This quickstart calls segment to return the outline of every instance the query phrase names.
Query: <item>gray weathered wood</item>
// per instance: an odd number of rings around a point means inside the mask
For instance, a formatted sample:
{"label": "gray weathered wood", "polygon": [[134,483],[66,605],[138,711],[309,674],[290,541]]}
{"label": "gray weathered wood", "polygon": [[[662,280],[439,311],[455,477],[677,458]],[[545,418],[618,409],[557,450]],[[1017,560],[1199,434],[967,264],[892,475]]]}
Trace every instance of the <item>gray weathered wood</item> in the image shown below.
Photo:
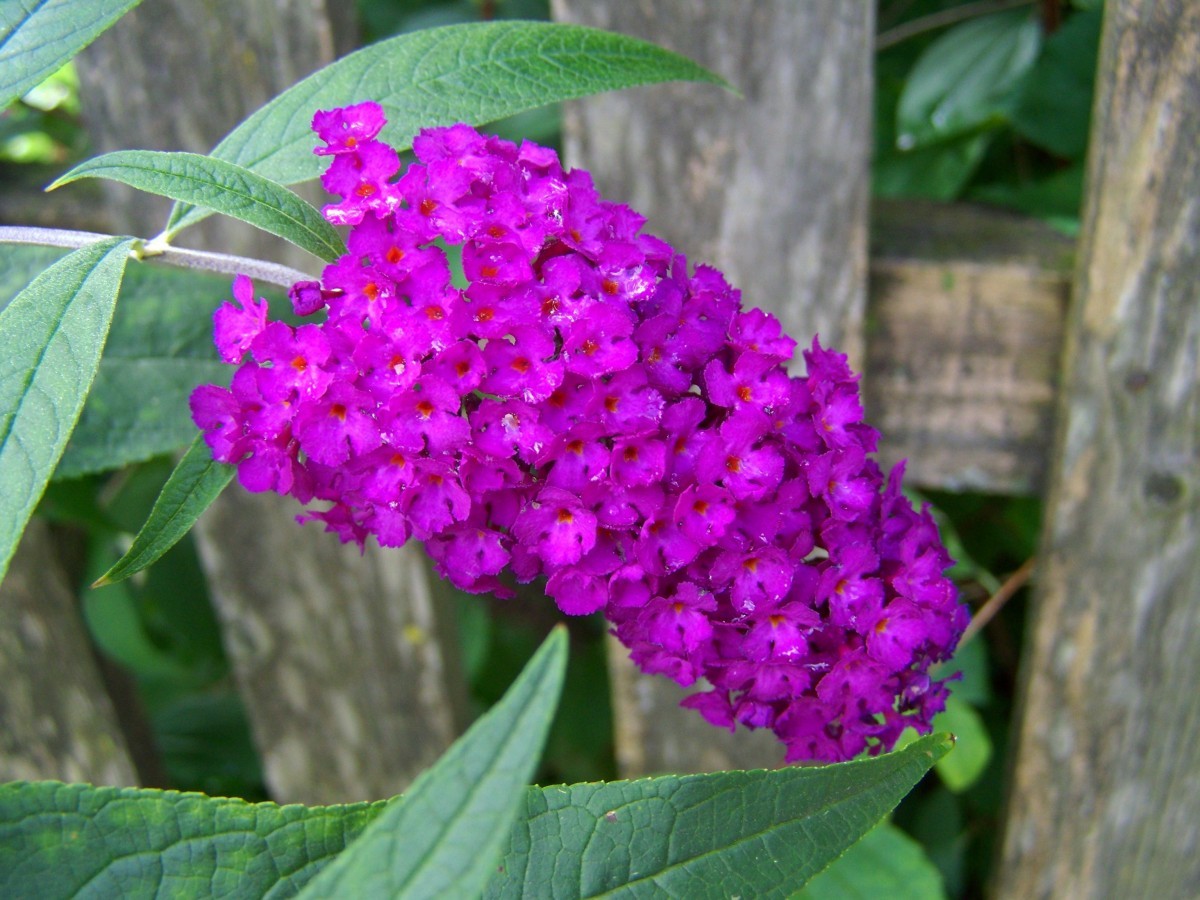
{"label": "gray weathered wood", "polygon": [[[862,363],[861,319],[865,300],[867,205],[873,4],[799,4],[786,0],[736,4],[711,0],[554,0],[556,17],[638,36],[683,53],[721,74],[744,95],[740,98],[713,87],[679,84],[600,96],[569,106],[566,121],[567,159],[591,170],[602,193],[648,215],[647,230],[669,240],[693,262],[716,264],[742,292],[745,304],[771,309],[803,344],[815,333]],[[694,713],[676,707],[683,692],[667,679],[640,676],[619,651],[612,652],[619,763],[624,774],[777,764],[783,752],[770,736],[738,734],[729,741]]]}
{"label": "gray weathered wood", "polygon": [[[272,497],[247,497],[234,485],[197,531],[201,554],[213,582],[229,655],[264,762],[267,784],[276,800],[322,803],[377,798],[399,791],[457,735],[460,685],[452,636],[443,643],[441,611],[432,603],[419,550],[361,556],[315,526],[302,528],[293,521],[298,505]],[[83,102],[96,151],[128,148],[208,150],[241,119],[345,48],[354,5],[315,0],[147,0],[89,48],[80,61]],[[293,258],[272,240],[218,216],[183,234],[199,246],[269,259],[318,271],[312,257]],[[113,185],[115,228],[151,235],[165,222],[165,206],[148,195],[123,193]]]}
{"label": "gray weathered wood", "polygon": [[997,885],[997,897],[1193,898],[1200,895],[1200,538],[1200,149],[1200,6],[1190,0],[1116,0],[1107,4],[1080,261],[1068,330],[1061,415],[1016,745],[1015,768]]}
{"label": "gray weathered wood", "polygon": [[301,509],[292,499],[269,494],[249,495],[235,485],[218,500],[197,525],[202,557],[208,572],[225,640],[262,758],[268,789],[278,801],[317,804],[373,799],[397,794],[444,750],[463,727],[465,695],[453,692],[463,682],[457,667],[456,640],[446,605],[434,602],[420,546],[386,550],[371,546],[363,555],[314,524],[286,522]]}
{"label": "gray weathered wood", "polygon": [[[318,0],[146,0],[78,56],[83,111],[94,154],[120,149],[182,150],[205,153],[247,116],[287,87],[351,49],[356,41],[354,4]],[[320,262],[286,243],[225,217],[215,217],[180,234],[179,244],[263,257],[318,273]],[[170,201],[106,181],[105,201],[115,226],[149,238],[165,224]]]}
{"label": "gray weathered wood", "polygon": [[882,432],[880,459],[885,466],[906,458],[909,483],[937,488],[1027,494],[1041,491],[1052,434],[1063,329],[1073,255],[1073,241],[1030,219],[970,205],[891,201],[875,203],[872,218],[866,372],[863,382],[867,419]]}
{"label": "gray weathered wood", "polygon": [[74,593],[57,557],[45,522],[34,518],[27,529],[0,588],[0,781],[50,779],[120,786],[137,785],[137,773],[78,613]]}

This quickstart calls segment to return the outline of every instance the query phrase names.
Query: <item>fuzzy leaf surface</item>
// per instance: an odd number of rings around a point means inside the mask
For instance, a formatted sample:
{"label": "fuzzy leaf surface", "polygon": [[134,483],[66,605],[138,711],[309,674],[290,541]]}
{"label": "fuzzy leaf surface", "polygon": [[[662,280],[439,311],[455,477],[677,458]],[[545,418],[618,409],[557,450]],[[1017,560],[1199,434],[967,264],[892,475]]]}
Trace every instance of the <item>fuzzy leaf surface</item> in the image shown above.
{"label": "fuzzy leaf surface", "polygon": [[5,0],[0,5],[0,111],[56,71],[141,0]]}
{"label": "fuzzy leaf surface", "polygon": [[828,766],[658,777],[639,780],[549,788],[527,795],[525,814],[519,819],[500,871],[484,896],[511,898],[540,894],[550,884],[564,896],[725,898],[733,896],[784,897],[804,886],[879,822],[953,744],[948,735],[932,735],[902,750],[875,758]]}
{"label": "fuzzy leaf surface", "polygon": [[[952,744],[946,736],[936,734],[882,757],[825,767],[658,777],[611,783],[526,788],[486,896],[518,896],[533,889],[536,896],[653,896],[726,897],[741,890],[743,896],[784,897],[800,889],[865,834]],[[292,897],[372,823],[394,807],[385,802],[326,807],[280,806],[153,790],[20,782],[0,786],[0,897],[54,899],[86,894],[137,898],[201,893],[242,898]],[[863,853],[896,857],[892,850],[870,845]]]}
{"label": "fuzzy leaf surface", "polygon": [[288,241],[328,263],[346,252],[344,242],[334,227],[326,221],[318,210],[282,185],[233,163],[217,158],[192,153],[139,150],[110,152],[81,163],[56,180],[49,188],[54,189],[82,178],[103,178],[123,183],[144,191],[212,210],[246,222]]}
{"label": "fuzzy leaf surface", "polygon": [[0,579],[4,575],[25,526],[67,444],[93,382],[108,334],[132,239],[112,238],[73,252],[42,272],[0,312],[0,428]]}
{"label": "fuzzy leaf surface", "polygon": [[[324,163],[311,152],[318,142],[310,127],[314,112],[373,99],[384,107],[389,123],[380,136],[399,150],[407,148],[420,129],[463,122],[479,125],[552,103],[634,86],[680,80],[725,84],[720,77],[684,57],[633,37],[579,26],[541,22],[505,21],[453,25],[400,35],[359,50],[319,70],[270,101],[233,130],[212,150],[212,156],[231,162],[285,185],[317,177]],[[178,203],[167,225],[172,234],[207,214]]]}
{"label": "fuzzy leaf surface", "polygon": [[[113,469],[187,447],[197,432],[190,416],[187,398],[200,383],[227,385],[234,369],[219,360],[213,342],[213,310],[230,296],[229,277],[150,264],[136,266],[127,271],[99,369],[83,410],[52,478],[60,479]],[[14,244],[0,253],[0,309],[40,271],[66,254],[60,249]],[[290,304],[279,290],[256,288],[256,293],[269,299],[274,318],[290,317]]]}

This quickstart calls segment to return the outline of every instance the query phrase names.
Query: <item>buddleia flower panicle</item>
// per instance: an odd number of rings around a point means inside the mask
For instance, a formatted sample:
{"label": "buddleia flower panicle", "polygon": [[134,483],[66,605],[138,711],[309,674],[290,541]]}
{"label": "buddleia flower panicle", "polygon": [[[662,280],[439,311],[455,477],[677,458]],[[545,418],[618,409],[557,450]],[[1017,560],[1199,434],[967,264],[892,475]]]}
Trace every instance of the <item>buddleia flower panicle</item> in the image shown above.
{"label": "buddleia flower panicle", "polygon": [[927,733],[948,692],[929,669],[950,656],[968,617],[944,571],[951,564],[928,510],[916,511],[901,491],[902,465],[885,477],[872,458],[879,434],[864,422],[857,381],[844,356],[814,341],[803,353],[806,376],[787,374],[796,344],[770,313],[741,307],[739,293],[711,266],[694,267],[664,241],[642,232],[643,217],[599,196],[587,171],[564,169],[552,149],[482,136],[466,124],[425,130],[412,142],[416,161],[401,174],[398,154],[377,138],[385,119],[376,103],[316,113],[313,125],[331,162],[322,182],[340,200],[323,209],[330,223],[349,226],[348,253],[290,291],[299,327],[271,320],[243,276],[214,318],[218,351],[237,368],[230,387],[202,386],[192,395],[192,412],[216,459],[235,465],[246,489],[290,494],[309,507],[299,520],[320,522],[344,541],[396,547],[421,540],[441,574],[462,590],[512,597],[512,583],[544,579],[546,592],[567,615],[602,612],[641,669],[702,688],[683,702],[720,727],[770,728],[787,747],[787,760],[837,760],[891,748],[906,726]]}

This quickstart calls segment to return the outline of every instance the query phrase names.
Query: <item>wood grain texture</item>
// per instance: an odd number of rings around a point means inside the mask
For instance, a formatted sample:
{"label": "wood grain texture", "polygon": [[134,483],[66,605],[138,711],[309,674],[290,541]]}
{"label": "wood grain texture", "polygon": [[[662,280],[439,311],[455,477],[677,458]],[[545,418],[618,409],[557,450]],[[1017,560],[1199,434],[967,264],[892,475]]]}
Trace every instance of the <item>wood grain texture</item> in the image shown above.
{"label": "wood grain texture", "polygon": [[[205,153],[248,115],[300,79],[353,48],[356,41],[354,5],[326,0],[145,0],[78,56],[82,108],[94,155],[120,149],[178,150]],[[320,263],[302,251],[244,224],[217,216],[182,232],[178,244],[266,258],[317,273]],[[117,230],[151,238],[164,226],[171,201],[110,182],[104,182],[105,202]]]}
{"label": "wood grain texture", "polygon": [[436,759],[464,727],[465,695],[458,666],[453,622],[429,591],[429,577],[419,545],[400,550],[371,547],[362,555],[313,523],[302,527],[290,519],[301,509],[292,499],[270,494],[251,495],[235,488],[223,494],[197,525],[197,535],[229,653],[261,756],[268,788],[276,801],[327,804],[393,796]]}
{"label": "wood grain texture", "polygon": [[885,467],[907,458],[907,478],[912,485],[1026,495],[1041,492],[1052,436],[1063,331],[1074,242],[1034,220],[970,205],[891,201],[875,203],[872,218],[866,371],[862,385],[868,421],[882,432],[880,460]]}
{"label": "wood grain texture", "polygon": [[47,526],[39,519],[31,520],[0,589],[0,781],[50,779],[118,786],[138,785],[137,773],[77,609],[74,592],[57,557]]}
{"label": "wood grain texture", "polygon": [[1065,374],[1056,456],[1017,735],[1015,769],[996,889],[998,898],[1107,897],[1191,898],[1200,895],[1200,519],[1200,80],[1200,6],[1190,0],[1119,0],[1107,4],[1080,261],[1068,330]]}
{"label": "wood grain texture", "polygon": [[[300,508],[273,496],[247,496],[234,486],[196,530],[202,557],[212,582],[229,657],[263,758],[266,781],[276,800],[325,803],[378,798],[397,793],[455,737],[462,723],[454,637],[444,643],[442,610],[432,602],[419,550],[360,555],[313,525],[303,529],[293,521]],[[147,0],[95,43],[79,61],[84,103],[95,152],[124,148],[207,150],[247,115],[300,78],[329,61],[352,40],[353,4],[311,0]],[[199,246],[269,259],[318,271],[311,256],[296,258],[272,239],[218,216],[183,234]],[[165,222],[166,208],[155,197],[114,192],[115,227],[150,236]]]}
{"label": "wood grain texture", "polygon": [[[565,137],[568,162],[590,169],[603,196],[628,204],[648,217],[647,230],[671,242],[693,262],[717,265],[742,292],[745,305],[769,308],[802,343],[815,333],[862,362],[861,324],[866,292],[866,241],[873,4],[799,4],[786,0],[734,4],[710,0],[554,0],[556,18],[639,36],[688,56],[722,75],[742,93],[741,98],[712,86],[677,84],[604,95],[567,106]],[[676,704],[686,692],[668,680],[640,675],[617,646],[611,655],[618,761],[623,774],[777,765],[784,753],[770,735],[724,735]]]}

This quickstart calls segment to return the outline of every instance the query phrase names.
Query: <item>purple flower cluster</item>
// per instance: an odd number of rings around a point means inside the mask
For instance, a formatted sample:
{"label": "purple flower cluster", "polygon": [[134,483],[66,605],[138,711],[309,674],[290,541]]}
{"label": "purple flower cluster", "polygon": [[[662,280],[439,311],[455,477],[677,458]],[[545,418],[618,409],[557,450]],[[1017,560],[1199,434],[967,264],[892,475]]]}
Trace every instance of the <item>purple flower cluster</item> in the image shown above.
{"label": "purple flower cluster", "polygon": [[[641,669],[707,688],[684,701],[716,725],[772,729],[787,746],[787,760],[836,760],[891,747],[907,725],[926,732],[947,694],[927,669],[950,655],[967,617],[943,571],[950,564],[928,511],[916,512],[901,493],[899,467],[888,480],[869,458],[879,435],[863,422],[857,384],[844,356],[814,344],[804,355],[808,376],[791,378],[785,370],[795,343],[768,312],[740,309],[739,294],[712,267],[695,268],[660,239],[640,233],[643,217],[598,195],[586,171],[564,171],[553,150],[481,136],[465,124],[424,131],[412,144],[418,160],[396,181],[400,158],[376,137],[384,122],[380,106],[366,103],[316,115],[313,125],[332,161],[322,183],[343,200],[324,209],[329,222],[350,226],[347,254],[326,268],[321,281],[294,285],[291,300],[302,317],[326,310],[323,322],[295,327],[271,320],[244,277],[215,316],[217,346],[226,362],[239,365],[229,390],[203,385],[192,396],[193,415],[218,460],[237,464],[242,485],[327,504],[302,516],[360,545],[372,534],[385,547],[421,539],[442,574],[463,590],[511,596],[510,582],[546,577],[546,591],[568,615],[603,611]],[[442,246],[461,247],[461,289]]]}

